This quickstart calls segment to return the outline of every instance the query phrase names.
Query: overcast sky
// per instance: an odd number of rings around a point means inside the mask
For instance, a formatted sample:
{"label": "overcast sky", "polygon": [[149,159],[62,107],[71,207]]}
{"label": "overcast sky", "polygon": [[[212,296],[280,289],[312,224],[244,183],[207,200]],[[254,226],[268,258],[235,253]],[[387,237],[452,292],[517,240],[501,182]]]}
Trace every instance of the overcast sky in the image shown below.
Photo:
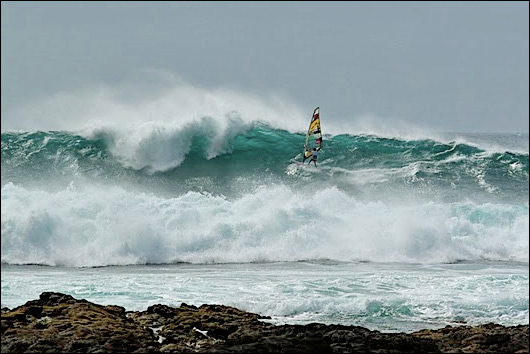
{"label": "overcast sky", "polygon": [[10,124],[17,116],[12,113],[58,92],[84,90],[103,84],[116,87],[137,80],[140,86],[144,72],[171,73],[194,86],[207,89],[225,87],[259,96],[273,93],[282,95],[309,114],[317,104],[329,119],[346,122],[364,115],[374,115],[390,121],[396,119],[442,131],[475,132],[529,132],[529,2],[203,2],[17,2],[1,1],[1,96],[2,124]]}

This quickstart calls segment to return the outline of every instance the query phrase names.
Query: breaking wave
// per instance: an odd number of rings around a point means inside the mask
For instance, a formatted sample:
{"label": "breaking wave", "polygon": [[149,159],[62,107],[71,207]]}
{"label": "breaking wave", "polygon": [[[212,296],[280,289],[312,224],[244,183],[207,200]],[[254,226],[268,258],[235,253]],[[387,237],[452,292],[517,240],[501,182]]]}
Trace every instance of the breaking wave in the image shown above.
{"label": "breaking wave", "polygon": [[[528,152],[458,139],[419,138],[410,139],[372,134],[347,134],[325,135],[318,168],[299,164],[305,134],[279,129],[262,122],[245,122],[235,114],[221,121],[206,117],[181,125],[143,123],[126,131],[102,127],[81,133],[61,131],[5,132],[1,134],[2,166],[2,262],[13,264],[44,264],[54,266],[97,266],[133,264],[186,262],[199,263],[296,261],[310,259],[330,259],[342,261],[403,262],[444,262],[484,260],[528,262],[528,198],[529,164]],[[511,141],[513,136],[499,136],[498,141]]]}

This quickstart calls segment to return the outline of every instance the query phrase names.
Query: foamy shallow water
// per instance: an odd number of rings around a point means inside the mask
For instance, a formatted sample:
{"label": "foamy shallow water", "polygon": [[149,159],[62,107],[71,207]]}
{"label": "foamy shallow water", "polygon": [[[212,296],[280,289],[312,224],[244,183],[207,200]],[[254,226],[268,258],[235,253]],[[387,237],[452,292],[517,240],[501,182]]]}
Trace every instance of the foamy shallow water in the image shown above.
{"label": "foamy shallow water", "polygon": [[494,262],[443,264],[361,263],[325,261],[304,261],[298,262],[219,264],[188,264],[102,267],[98,268],[81,268],[2,265],[1,276],[1,306],[12,308],[38,298],[41,292],[48,291],[62,292],[100,304],[116,304],[132,311],[141,311],[154,304],[164,304],[177,307],[183,302],[198,306],[202,304],[222,304],[271,317],[273,323],[305,324],[314,322],[356,325],[387,332],[410,332],[426,328],[437,328],[464,323],[474,325],[491,322],[507,325],[529,324],[529,263]]}

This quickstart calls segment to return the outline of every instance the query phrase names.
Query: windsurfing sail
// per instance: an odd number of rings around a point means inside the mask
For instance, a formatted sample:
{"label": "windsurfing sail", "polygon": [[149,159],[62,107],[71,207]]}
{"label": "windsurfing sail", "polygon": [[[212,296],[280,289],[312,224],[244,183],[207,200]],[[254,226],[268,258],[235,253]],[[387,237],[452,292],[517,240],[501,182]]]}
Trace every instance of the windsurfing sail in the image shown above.
{"label": "windsurfing sail", "polygon": [[319,107],[314,110],[312,117],[306,136],[304,147],[304,152],[303,161],[310,157],[311,157],[313,148],[316,148],[318,152],[322,146],[322,136],[320,120]]}

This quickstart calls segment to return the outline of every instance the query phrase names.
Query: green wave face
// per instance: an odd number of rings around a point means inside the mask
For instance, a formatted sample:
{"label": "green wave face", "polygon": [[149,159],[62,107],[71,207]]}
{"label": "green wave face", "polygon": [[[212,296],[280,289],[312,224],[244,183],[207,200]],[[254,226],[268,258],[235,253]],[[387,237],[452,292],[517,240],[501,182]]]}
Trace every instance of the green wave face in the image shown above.
{"label": "green wave face", "polygon": [[241,180],[258,184],[285,183],[303,188],[317,188],[321,186],[334,186],[358,197],[368,199],[382,195],[399,198],[408,194],[452,200],[475,199],[483,201],[493,198],[508,201],[528,200],[529,164],[528,153],[509,151],[494,151],[464,143],[435,141],[430,139],[416,140],[405,140],[368,135],[347,135],[324,136],[324,141],[317,168],[300,165],[305,136],[271,128],[262,124],[253,124],[242,129],[217,134],[211,125],[201,124],[188,129],[172,132],[152,132],[133,144],[111,131],[101,131],[88,137],[66,132],[50,132],[2,133],[1,138],[2,162],[2,186],[11,181],[15,183],[67,185],[73,180],[88,179],[94,182],[133,183],[157,191],[176,193],[191,191],[202,191],[229,196],[241,192]]}

